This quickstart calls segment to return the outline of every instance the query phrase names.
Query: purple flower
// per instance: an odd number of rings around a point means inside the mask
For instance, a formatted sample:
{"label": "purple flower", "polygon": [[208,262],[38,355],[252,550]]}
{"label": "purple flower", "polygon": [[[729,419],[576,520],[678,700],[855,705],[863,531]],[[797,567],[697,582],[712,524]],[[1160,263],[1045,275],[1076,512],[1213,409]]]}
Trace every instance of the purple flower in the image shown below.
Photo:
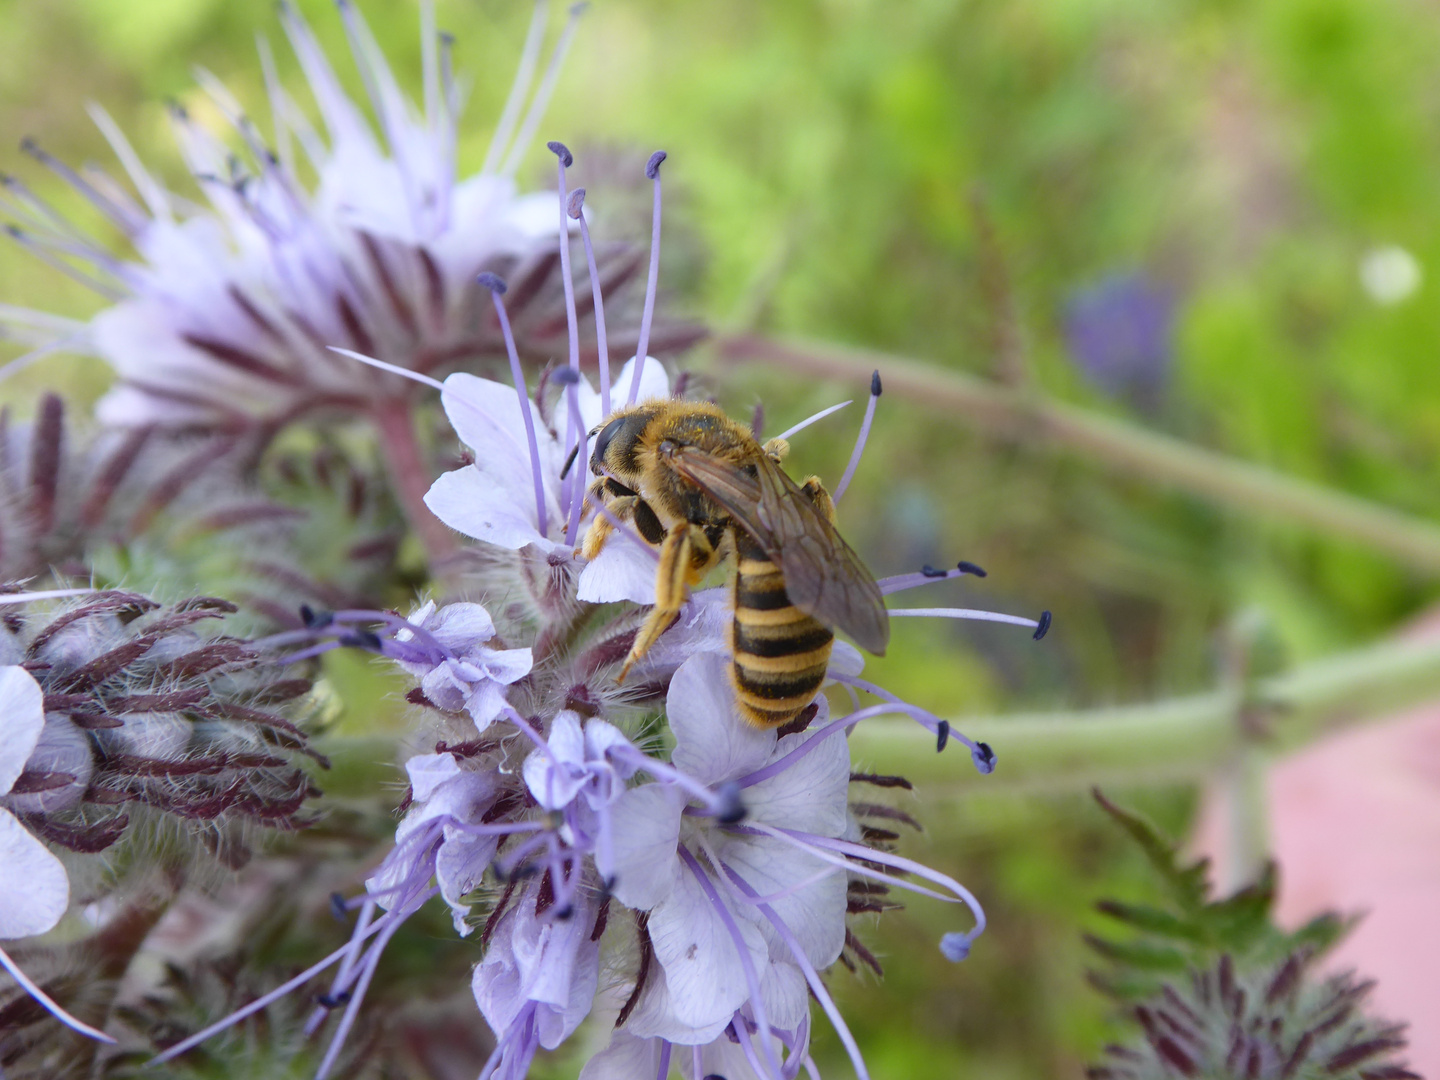
{"label": "purple flower", "polygon": [[1130,396],[1141,406],[1154,407],[1166,384],[1173,359],[1174,301],[1172,291],[1142,274],[1116,275],[1078,293],[1069,304],[1065,320],[1065,331],[1070,353],[1092,383],[1108,394]]}
{"label": "purple flower", "polygon": [[471,906],[462,899],[475,890],[495,855],[502,831],[485,828],[483,818],[494,802],[500,788],[494,775],[464,768],[449,753],[413,756],[405,765],[411,783],[412,805],[396,830],[395,847],[365,884],[368,892],[381,908],[395,908],[397,897],[410,894],[434,878],[446,903],[451,907],[456,932],[465,937],[472,931],[466,921]]}
{"label": "purple flower", "polygon": [[468,713],[482,732],[506,705],[506,688],[529,673],[533,664],[531,648],[501,649],[489,647],[496,630],[486,608],[472,602],[452,603],[438,609],[432,600],[411,614],[407,621],[427,633],[423,643],[412,630],[399,629],[394,640],[413,645],[395,658],[402,668],[421,679],[420,688],[428,700],[443,710]]}
{"label": "purple flower", "polygon": [[[538,408],[526,397],[537,452],[532,455],[525,419],[515,387],[457,372],[445,380],[443,402],[447,415],[461,440],[473,451],[473,464],[439,476],[424,498],[426,504],[439,520],[466,535],[515,552],[530,546],[545,554],[568,558],[578,540],[567,534],[562,477],[565,455],[559,437],[546,426]],[[655,570],[654,555],[624,540],[610,544],[581,571],[576,599],[596,603],[629,600],[639,603],[653,603]],[[574,385],[580,419],[587,432],[603,418],[601,397],[582,376]],[[650,356],[644,366],[640,385],[642,398],[669,397],[669,381],[660,363]],[[634,368],[633,359],[623,368],[617,385],[629,386]],[[568,474],[572,479],[585,471],[581,467]],[[581,517],[582,527],[591,515]]]}
{"label": "purple flower", "polygon": [[[432,6],[421,6],[426,105],[420,111],[405,97],[357,8],[342,3],[341,14],[376,124],[345,94],[339,77],[298,11],[282,3],[281,20],[322,119],[318,133],[276,79],[268,48],[262,47],[275,134],[269,143],[222,83],[202,70],[199,82],[242,150],[214,136],[177,105],[170,116],[182,155],[207,204],[201,208],[164,188],[141,162],[115,123],[98,107],[91,111],[133,186],[135,196],[113,180],[94,184],[28,141],[25,148],[93,203],[125,235],[139,260],[125,260],[58,218],[18,180],[6,180],[11,235],[42,259],[113,302],[87,324],[12,307],[0,311],[0,323],[37,348],[32,357],[60,349],[89,352],[112,364],[121,381],[98,405],[101,419],[118,426],[235,427],[257,422],[279,425],[315,409],[376,409],[402,393],[404,384],[328,352],[327,345],[344,345],[420,373],[500,350],[501,342],[475,273],[554,248],[560,220],[554,193],[518,196],[513,176],[548,100],[553,78],[544,78],[525,115],[508,108],[482,172],[461,181],[455,173],[461,91],[451,75],[449,38],[435,32]],[[518,107],[532,85],[535,55],[528,56],[511,97]],[[557,66],[571,38],[574,15],[549,63]]]}
{"label": "purple flower", "polygon": [[472,986],[479,1009],[497,1036],[498,1045],[490,1064],[495,1078],[524,1078],[537,1048],[553,1049],[570,1036],[590,1011],[599,983],[599,946],[596,934],[598,907],[586,893],[579,893],[574,904],[558,913],[547,880],[535,880],[514,896],[499,918],[482,961],[475,969]]}
{"label": "purple flower", "polygon": [[[627,791],[615,806],[615,896],[629,907],[649,913],[648,930],[662,975],[648,986],[636,1018],[644,1033],[677,1042],[707,1042],[729,1025],[738,1009],[760,993],[770,1023],[784,1026],[797,1009],[807,1010],[805,981],[788,950],[797,943],[810,965],[821,970],[836,961],[845,940],[846,880],[843,872],[760,833],[737,834],[715,819],[686,815],[683,795],[671,787],[652,784]],[[781,759],[814,736],[801,732],[784,737],[740,723],[722,657],[703,653],[680,667],[670,686],[667,714],[676,742],[671,764],[696,780],[713,787],[740,781]],[[849,761],[846,741],[831,738],[781,771],[744,791],[745,820],[837,837],[846,834]],[[737,894],[731,872],[766,898],[788,929],[788,939],[753,905]],[[816,724],[829,718],[822,697]]]}

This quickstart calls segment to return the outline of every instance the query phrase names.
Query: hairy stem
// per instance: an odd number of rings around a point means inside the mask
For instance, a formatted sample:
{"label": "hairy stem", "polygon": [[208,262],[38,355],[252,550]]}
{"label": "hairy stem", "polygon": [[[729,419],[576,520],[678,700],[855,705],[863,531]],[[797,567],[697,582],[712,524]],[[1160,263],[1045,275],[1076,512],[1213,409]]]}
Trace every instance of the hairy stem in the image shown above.
{"label": "hairy stem", "polygon": [[716,339],[717,355],[730,362],[782,364],[785,369],[859,385],[879,368],[887,391],[940,410],[958,413],[996,434],[1084,455],[1116,471],[1197,495],[1219,504],[1294,523],[1368,546],[1425,573],[1440,574],[1440,526],[1336,490],[1209,450],[1022,389],[1014,389],[905,358],[825,344],[780,341],[757,335],[737,334]]}
{"label": "hairy stem", "polygon": [[408,520],[425,549],[432,569],[444,563],[458,549],[453,533],[425,506],[424,497],[433,480],[420,452],[409,402],[403,397],[378,403],[372,414],[391,481]]}
{"label": "hairy stem", "polygon": [[1269,755],[1301,747],[1321,734],[1440,697],[1440,642],[1392,641],[1300,666],[1282,675],[1257,681],[1249,690],[1250,700],[1264,703],[1270,718],[1262,743],[1235,721],[1245,701],[1238,689],[1229,689],[1142,705],[1075,712],[952,719],[955,729],[992,745],[998,760],[993,776],[972,776],[965,757],[935,751],[935,736],[906,718],[879,718],[858,725],[850,738],[853,759],[864,762],[868,771],[903,774],[918,784],[932,783],[950,792],[981,793],[1002,788],[1028,790],[1082,790],[1096,784],[1162,784],[1200,779],[1233,762],[1246,747]]}

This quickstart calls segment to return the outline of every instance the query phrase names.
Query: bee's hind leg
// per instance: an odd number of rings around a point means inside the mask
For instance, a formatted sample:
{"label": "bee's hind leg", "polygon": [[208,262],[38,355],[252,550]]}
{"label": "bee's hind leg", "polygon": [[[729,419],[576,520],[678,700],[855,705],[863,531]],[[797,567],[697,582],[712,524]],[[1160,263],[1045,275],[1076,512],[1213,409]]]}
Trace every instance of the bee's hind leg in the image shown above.
{"label": "bee's hind leg", "polygon": [[695,562],[708,562],[712,547],[702,528],[681,521],[670,529],[660,547],[656,581],[656,603],[640,629],[616,681],[623,681],[631,666],[642,658],[677,617],[685,599],[687,582],[693,577]]}

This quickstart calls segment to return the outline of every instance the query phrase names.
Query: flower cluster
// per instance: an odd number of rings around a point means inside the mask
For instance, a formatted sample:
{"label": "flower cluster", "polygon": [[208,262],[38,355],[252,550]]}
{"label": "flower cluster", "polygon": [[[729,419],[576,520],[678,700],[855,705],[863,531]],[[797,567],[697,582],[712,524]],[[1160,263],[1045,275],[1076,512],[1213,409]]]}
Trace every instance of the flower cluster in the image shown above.
{"label": "flower cluster", "polygon": [[[657,546],[592,500],[573,461],[588,461],[592,438],[621,401],[670,398],[670,382],[658,360],[631,358],[612,385],[603,351],[597,390],[573,363],[528,387],[512,345],[511,385],[458,373],[434,385],[471,461],[435,480],[424,502],[446,524],[486,546],[487,559],[464,587],[485,596],[508,598],[500,620],[473,599],[425,603],[406,618],[383,610],[303,611],[304,626],[268,639],[283,660],[300,661],[342,647],[387,657],[417,681],[408,698],[434,718],[445,738],[405,763],[409,784],[393,848],[342,911],[357,911],[351,941],[295,979],[161,1054],[170,1060],[331,967],[337,968],[307,1029],[317,1031],[330,1010],[345,1006],[317,1076],[329,1074],[356,1019],[385,947],[403,923],[436,896],[448,905],[458,935],[477,933],[484,950],[471,989],[496,1041],[482,1078],[524,1078],[537,1051],[559,1047],[590,1014],[604,1012],[613,1036],[581,1073],[588,1079],[667,1075],[672,1064],[698,1076],[791,1078],[810,1067],[811,998],[820,1004],[864,1077],[864,1061],[822,977],[835,963],[879,965],[848,924],[855,914],[884,910],[891,890],[908,890],[968,908],[971,925],[946,934],[938,946],[950,960],[963,960],[985,923],[981,907],[960,883],[896,853],[886,824],[909,816],[881,803],[851,798],[851,783],[902,781],[852,774],[846,735],[856,724],[881,713],[907,714],[930,729],[942,751],[951,739],[964,743],[982,774],[995,766],[990,747],[951,733],[948,724],[860,678],[864,660],[852,646],[835,645],[828,676],[856,701],[850,712],[835,716],[824,694],[782,729],[759,729],[743,719],[732,687],[729,589],[698,590],[621,686],[616,679],[657,588]],[[965,563],[884,580],[887,594],[980,569]],[[588,562],[578,554],[580,539],[605,514],[612,539]],[[1044,632],[1049,622],[951,609],[909,609],[911,613],[999,619]],[[877,375],[851,469],[857,463],[881,387]],[[489,277],[503,328],[506,283]],[[569,151],[556,143],[562,193]],[[881,703],[860,708],[860,692],[876,695]],[[647,172],[659,191],[658,154]]]}
{"label": "flower cluster", "polygon": [[[165,606],[137,593],[60,590],[82,594],[55,611],[10,611],[0,629],[0,855],[6,870],[0,890],[0,941],[33,937],[53,928],[71,905],[69,875],[51,848],[77,856],[96,856],[136,831],[153,835],[180,823],[225,866],[239,867],[250,857],[248,835],[256,827],[291,831],[304,825],[303,806],[319,793],[295,758],[306,753],[323,766],[298,726],[275,708],[308,692],[310,683],[274,672],[250,642],[203,632],[203,625],[235,611],[230,603],[204,596]],[[0,601],[43,602],[47,594],[8,594]],[[36,987],[35,996],[66,1018]],[[6,966],[27,987],[25,977],[7,961]]]}
{"label": "flower cluster", "polygon": [[[325,600],[299,577],[277,632],[254,642],[200,634],[195,625],[235,609],[208,597],[165,606],[126,590],[94,592],[47,619],[20,617],[7,624],[4,717],[15,733],[1,762],[3,851],[43,884],[30,897],[1,897],[0,928],[28,938],[52,928],[68,906],[66,871],[51,849],[102,852],[147,816],[193,820],[216,854],[237,867],[245,854],[233,821],[294,829],[315,789],[292,759],[309,752],[299,728],[273,708],[306,692],[308,681],[279,674],[344,648],[382,658],[407,678],[418,721],[394,843],[333,906],[352,926],[346,944],[229,1016],[183,1038],[155,1037],[167,1062],[328,972],[304,1033],[334,1025],[316,1080],[335,1072],[391,940],[429,903],[444,904],[456,935],[481,944],[470,990],[495,1039],[481,1077],[521,1080],[537,1054],[563,1045],[587,1019],[611,1031],[581,1073],[588,1080],[684,1074],[793,1080],[811,1061],[812,999],[834,1027],[862,1079],[866,1064],[826,985],[834,965],[880,967],[851,924],[905,890],[967,909],[937,947],[959,962],[986,925],[982,907],[958,881],[901,855],[889,825],[914,821],[854,785],[904,786],[904,779],[852,772],[847,734],[879,714],[907,715],[929,731],[939,751],[960,742],[982,775],[996,767],[992,750],[863,678],[864,657],[816,622],[824,654],[794,716],[775,728],[756,727],[736,700],[736,584],[687,589],[659,572],[673,556],[602,461],[606,426],[631,406],[687,400],[659,358],[668,336],[656,324],[663,151],[647,161],[654,215],[643,305],[633,336],[609,331],[604,293],[639,273],[592,240],[584,189],[569,189],[570,150],[555,141],[556,192],[517,197],[512,178],[554,81],[548,73],[525,105],[544,32],[542,7],[485,169],[455,182],[456,95],[445,45],[426,21],[426,108],[419,116],[399,91],[358,11],[340,6],[380,136],[348,98],[303,20],[283,6],[286,31],[315,96],[326,135],[319,136],[272,77],[276,140],[269,146],[218,81],[201,76],[239,150],[174,112],[182,148],[211,208],[187,209],[149,175],[108,117],[96,114],[139,195],[87,179],[30,147],[128,234],[140,261],[123,262],[68,228],[17,181],[7,184],[19,242],[115,301],[86,325],[6,308],[0,316],[38,351],[86,346],[107,358],[121,377],[98,411],[123,444],[97,482],[106,500],[146,430],[249,433],[257,459],[278,427],[327,409],[370,416],[396,500],[427,547],[436,597],[411,611]],[[54,409],[42,410],[19,494],[41,538],[52,523],[60,441]],[[428,392],[433,389],[464,451],[438,478],[417,448],[414,419]],[[884,596],[982,570],[967,562],[862,584],[884,626]],[[860,464],[882,388],[876,373],[852,457],[831,497],[809,495],[820,528]],[[564,325],[565,362],[526,372],[526,328]],[[991,619],[1045,634],[1049,620],[948,608],[899,608],[888,615]],[[680,524],[711,531],[718,564],[751,525],[720,513]],[[839,405],[750,448],[778,467],[791,438]],[[434,377],[495,353],[508,363],[508,380],[462,371]],[[13,969],[27,990],[70,1025],[98,1037]],[[295,145],[319,176],[313,192],[296,178]],[[460,534],[471,557],[443,567]],[[390,597],[416,584],[394,570]],[[547,296],[561,309],[546,320],[535,313]],[[581,334],[581,315],[593,316],[593,347]],[[569,43],[574,11],[550,67]]]}

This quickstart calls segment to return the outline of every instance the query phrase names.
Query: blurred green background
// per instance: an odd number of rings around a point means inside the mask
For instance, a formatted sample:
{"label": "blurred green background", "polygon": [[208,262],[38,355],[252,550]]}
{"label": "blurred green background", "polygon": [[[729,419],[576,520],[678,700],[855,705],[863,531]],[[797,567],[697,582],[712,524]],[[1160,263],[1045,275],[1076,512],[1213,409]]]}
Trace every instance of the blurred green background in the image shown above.
{"label": "blurred green background", "polygon": [[[1440,9],[1398,0],[1218,0],[1156,4],[1127,0],[972,0],[681,3],[602,0],[587,14],[523,178],[536,187],[550,178],[545,137],[569,143],[592,206],[638,204],[646,154],[666,148],[667,218],[662,273],[674,308],[723,330],[753,330],[877,348],[1013,384],[1429,519],[1440,513],[1440,313],[1429,277],[1440,251]],[[875,438],[840,520],[878,574],[969,558],[990,571],[986,581],[944,584],[923,600],[1057,615],[1043,646],[1015,628],[906,621],[870,677],[944,716],[1085,708],[1205,691],[1219,681],[1222,632],[1241,612],[1260,611],[1278,666],[1372,641],[1422,610],[1435,582],[1376,550],[1128,477],[1038,440],[994,438],[961,416],[891,395],[881,401]],[[924,785],[926,834],[903,848],[966,881],[986,903],[994,927],[964,966],[947,966],[933,946],[946,914],[919,902],[868,934],[889,975],[832,979],[877,1076],[1074,1076],[1103,1040],[1107,1006],[1085,986],[1081,932],[1098,895],[1142,891],[1138,862],[1069,785],[992,794],[956,755],[953,786]],[[301,83],[268,3],[204,0],[0,0],[0,162],[67,207],[69,198],[13,147],[29,134],[66,160],[109,159],[84,103],[103,101],[157,173],[192,195],[171,142],[163,102],[197,102],[191,67],[209,67],[264,119],[255,34],[270,37],[290,85]],[[513,73],[529,5],[439,0],[439,25],[457,35],[456,66],[470,81],[460,172],[477,168]],[[703,348],[684,360],[738,416],[763,399],[771,432],[840,397],[863,398],[865,383],[822,382],[767,366],[733,367]],[[0,300],[78,315],[95,310],[86,294],[11,245],[0,247]],[[96,362],[55,357],[0,386],[0,398],[24,414],[44,386],[94,400],[108,375]],[[417,7],[411,0],[367,0],[362,7],[405,87],[420,87]],[[858,421],[858,404],[796,440],[794,467],[837,479]],[[1148,785],[1127,795],[1179,832],[1195,802],[1190,788]],[[357,94],[339,20],[326,3],[299,3]]]}

